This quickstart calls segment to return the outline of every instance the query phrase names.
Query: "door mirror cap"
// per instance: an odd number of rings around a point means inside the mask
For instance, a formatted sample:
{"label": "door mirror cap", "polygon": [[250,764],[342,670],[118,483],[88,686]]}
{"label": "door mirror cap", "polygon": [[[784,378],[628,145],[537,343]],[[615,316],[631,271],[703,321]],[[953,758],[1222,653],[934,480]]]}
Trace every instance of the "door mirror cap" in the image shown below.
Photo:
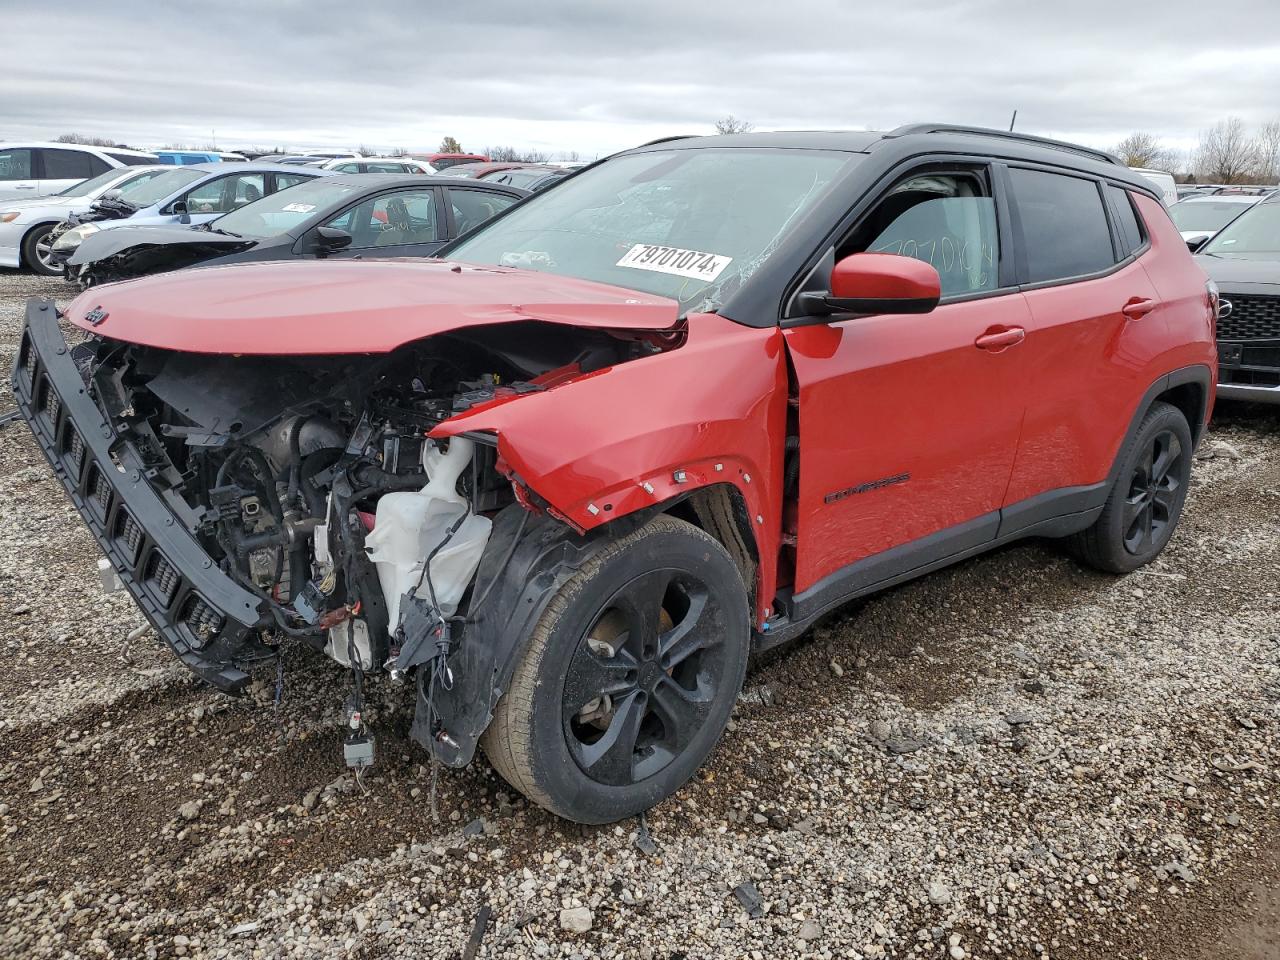
{"label": "door mirror cap", "polygon": [[933,266],[918,259],[893,254],[857,253],[841,259],[832,269],[829,293],[802,293],[800,300],[805,311],[811,315],[828,316],[840,314],[922,314],[931,312],[937,305],[941,295],[939,275]]}
{"label": "door mirror cap", "polygon": [[321,226],[316,231],[316,251],[321,255],[338,251],[350,245],[353,239],[352,235],[346,231],[337,228]]}
{"label": "door mirror cap", "polygon": [[1186,238],[1186,244],[1190,252],[1195,253],[1207,244],[1213,235],[1208,233],[1190,236]]}
{"label": "door mirror cap", "polygon": [[173,203],[171,207],[172,213],[178,216],[180,223],[190,223],[190,218],[187,203],[181,199]]}

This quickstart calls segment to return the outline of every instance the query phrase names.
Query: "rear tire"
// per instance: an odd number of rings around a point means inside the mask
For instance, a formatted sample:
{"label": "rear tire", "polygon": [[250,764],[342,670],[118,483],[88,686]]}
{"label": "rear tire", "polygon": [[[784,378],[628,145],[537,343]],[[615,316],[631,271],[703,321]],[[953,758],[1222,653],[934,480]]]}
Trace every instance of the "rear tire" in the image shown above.
{"label": "rear tire", "polygon": [[664,515],[605,547],[566,582],[550,602],[533,631],[481,744],[492,765],[508,783],[539,805],[564,818],[585,823],[608,823],[642,812],[678,790],[710,755],[729,719],[745,675],[750,641],[749,601],[737,567],[718,541],[689,523]]}
{"label": "rear tire", "polygon": [[1165,402],[1155,402],[1145,415],[1136,433],[1122,454],[1119,473],[1101,514],[1093,525],[1067,541],[1071,552],[1084,563],[1106,572],[1128,573],[1154,560],[1168,543],[1180,518],[1189,485],[1193,443],[1187,420],[1180,410]]}
{"label": "rear tire", "polygon": [[44,276],[60,276],[63,272],[61,268],[48,262],[48,258],[51,251],[48,238],[55,225],[51,223],[37,225],[24,236],[21,246],[22,262],[35,273]]}

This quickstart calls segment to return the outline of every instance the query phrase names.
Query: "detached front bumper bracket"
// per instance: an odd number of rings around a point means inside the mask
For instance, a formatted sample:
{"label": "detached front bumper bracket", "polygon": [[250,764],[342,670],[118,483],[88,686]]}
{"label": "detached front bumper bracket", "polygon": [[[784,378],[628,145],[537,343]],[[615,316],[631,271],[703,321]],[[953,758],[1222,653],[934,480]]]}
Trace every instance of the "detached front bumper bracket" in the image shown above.
{"label": "detached front bumper bracket", "polygon": [[128,443],[119,440],[88,393],[60,329],[54,303],[32,299],[27,305],[26,322],[10,381],[18,409],[68,495],[124,585],[156,630],[187,667],[210,684],[228,693],[239,692],[250,679],[235,663],[262,649],[256,638],[257,628],[266,622],[261,599],[226,576],[145,479],[144,463]]}

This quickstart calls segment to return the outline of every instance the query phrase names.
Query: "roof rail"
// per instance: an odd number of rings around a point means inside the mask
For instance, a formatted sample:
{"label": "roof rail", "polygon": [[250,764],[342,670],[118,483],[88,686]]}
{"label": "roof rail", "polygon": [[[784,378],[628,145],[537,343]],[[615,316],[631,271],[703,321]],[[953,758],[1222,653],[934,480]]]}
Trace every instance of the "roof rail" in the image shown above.
{"label": "roof rail", "polygon": [[672,135],[658,138],[639,145],[641,147],[646,147],[651,145],[655,145],[678,140],[695,138],[700,135],[688,134],[682,134],[678,135]]}
{"label": "roof rail", "polygon": [[1068,142],[1026,134],[989,128],[946,124],[917,123],[901,126],[885,134],[886,139],[916,134],[949,133],[964,134],[997,138],[1011,140],[1076,154],[1123,167],[1128,167],[1118,156],[1106,151]]}

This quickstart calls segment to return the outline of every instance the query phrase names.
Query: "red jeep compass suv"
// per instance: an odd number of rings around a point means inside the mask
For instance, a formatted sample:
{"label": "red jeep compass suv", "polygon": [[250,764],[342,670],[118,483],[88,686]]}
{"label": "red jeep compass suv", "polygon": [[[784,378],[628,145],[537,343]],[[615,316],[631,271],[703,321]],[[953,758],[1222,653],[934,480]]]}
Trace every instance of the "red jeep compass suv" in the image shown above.
{"label": "red jeep compass suv", "polygon": [[359,717],[361,675],[384,672],[417,687],[413,737],[448,766],[466,765],[480,745],[501,775],[536,802],[569,819],[602,823],[644,810],[675,791],[708,756],[730,716],[750,655],[795,637],[837,604],[1022,537],[1060,537],[1083,562],[1120,574],[1153,560],[1173,535],[1214,395],[1216,297],[1149,183],[1111,156],[1078,146],[994,131],[921,124],[885,133],[788,133],[668,139],[611,157],[512,207],[431,259],[316,260],[191,270],[91,289],[61,315],[85,335],[68,346],[52,303],[32,301],[12,380],[23,416],[125,586],[178,656],[203,679],[231,693],[286,643],[313,645],[353,671],[349,764],[370,762],[374,746]]}

